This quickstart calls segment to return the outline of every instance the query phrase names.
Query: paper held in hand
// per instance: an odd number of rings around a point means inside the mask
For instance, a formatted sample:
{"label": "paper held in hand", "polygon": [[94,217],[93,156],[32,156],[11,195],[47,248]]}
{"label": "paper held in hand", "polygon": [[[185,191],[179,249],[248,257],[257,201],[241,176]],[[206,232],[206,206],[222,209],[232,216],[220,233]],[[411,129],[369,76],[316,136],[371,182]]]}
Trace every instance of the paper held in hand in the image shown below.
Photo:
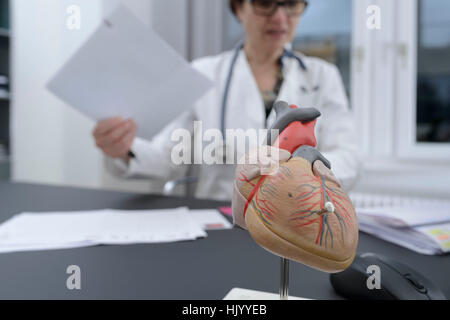
{"label": "paper held in hand", "polygon": [[[103,22],[48,83],[47,88],[59,98],[85,115],[96,121],[117,116],[134,119],[138,126],[138,136],[149,139],[162,129],[169,122],[192,105],[213,86],[212,82],[192,67],[172,48],[159,37],[156,33],[146,26],[123,5],[119,5]],[[154,121],[156,113],[159,121]]]}

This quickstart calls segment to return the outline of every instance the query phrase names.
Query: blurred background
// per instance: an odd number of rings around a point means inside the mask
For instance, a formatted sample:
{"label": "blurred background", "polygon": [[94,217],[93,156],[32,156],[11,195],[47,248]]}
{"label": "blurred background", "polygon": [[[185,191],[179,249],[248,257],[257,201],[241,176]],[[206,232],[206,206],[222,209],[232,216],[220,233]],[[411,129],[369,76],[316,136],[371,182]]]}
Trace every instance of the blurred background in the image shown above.
{"label": "blurred background", "polygon": [[[450,70],[450,1],[444,0],[310,0],[310,6],[301,20],[293,46],[294,50],[329,61],[337,65],[342,75],[358,126],[358,136],[364,167],[356,191],[361,193],[442,198],[450,198]],[[102,155],[95,148],[91,134],[94,123],[67,106],[46,90],[46,83],[65,61],[83,42],[108,13],[120,2],[126,5],[146,24],[157,32],[188,60],[232,49],[242,40],[242,29],[228,9],[226,0],[0,0],[0,179],[36,183],[142,192],[160,192],[163,182],[119,181],[108,175],[103,167]],[[75,31],[66,29],[67,7],[75,4],[81,8],[81,29]],[[369,5],[377,5],[381,10],[381,29],[368,29],[367,24]]]}

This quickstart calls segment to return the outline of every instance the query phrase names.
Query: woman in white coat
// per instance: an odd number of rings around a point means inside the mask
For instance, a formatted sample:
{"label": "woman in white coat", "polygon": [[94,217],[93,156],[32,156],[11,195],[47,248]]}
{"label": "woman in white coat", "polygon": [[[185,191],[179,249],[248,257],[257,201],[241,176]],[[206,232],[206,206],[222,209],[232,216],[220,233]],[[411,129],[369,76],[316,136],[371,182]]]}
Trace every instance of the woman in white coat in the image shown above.
{"label": "woman in white coat", "polygon": [[[322,114],[316,125],[317,148],[331,162],[333,171],[345,190],[350,189],[358,174],[358,162],[354,124],[341,78],[336,67],[319,59],[292,53],[285,48],[294,38],[300,17],[306,8],[308,2],[301,0],[278,1],[274,0],[230,0],[230,7],[245,30],[245,42],[241,47],[214,57],[208,57],[193,61],[192,66],[216,83],[215,87],[171,123],[149,142],[136,137],[136,126],[133,120],[114,118],[99,122],[93,132],[97,146],[105,153],[108,170],[117,176],[125,178],[151,178],[167,181],[184,177],[189,169],[187,165],[176,165],[171,160],[172,149],[178,143],[171,140],[172,131],[182,128],[188,129],[194,137],[193,121],[202,121],[203,130],[214,128],[219,129],[262,129],[270,126],[276,118],[275,111],[270,108],[276,100],[282,100],[300,107],[316,107]],[[232,193],[235,167],[231,165],[211,165],[203,164],[197,167],[198,181],[196,187],[195,196],[199,198],[230,200]]]}

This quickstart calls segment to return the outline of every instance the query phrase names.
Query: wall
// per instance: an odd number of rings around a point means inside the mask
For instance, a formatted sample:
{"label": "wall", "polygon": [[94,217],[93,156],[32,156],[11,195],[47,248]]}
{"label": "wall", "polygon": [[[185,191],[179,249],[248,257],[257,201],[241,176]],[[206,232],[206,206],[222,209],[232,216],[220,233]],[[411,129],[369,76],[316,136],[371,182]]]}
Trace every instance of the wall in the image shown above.
{"label": "wall", "polygon": [[46,83],[71,53],[86,37],[100,20],[101,14],[99,1],[80,0],[76,3],[82,7],[82,28],[78,31],[69,31],[66,27],[66,8],[75,2],[64,0],[47,0],[45,7],[40,0],[14,0],[12,4],[12,89],[13,98],[11,125],[13,162],[12,167],[12,179],[16,181],[57,184],[82,185],[97,187],[100,185],[100,166],[99,155],[92,146],[92,140],[88,138],[93,123],[77,113],[56,98],[44,88]]}

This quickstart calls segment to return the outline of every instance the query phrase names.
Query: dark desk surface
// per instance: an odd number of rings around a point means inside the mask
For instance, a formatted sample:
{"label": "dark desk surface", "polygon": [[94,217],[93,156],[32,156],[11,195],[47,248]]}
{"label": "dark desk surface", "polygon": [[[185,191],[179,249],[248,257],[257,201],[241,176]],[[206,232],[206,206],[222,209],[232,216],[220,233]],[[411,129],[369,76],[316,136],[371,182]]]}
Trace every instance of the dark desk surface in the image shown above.
{"label": "dark desk surface", "polygon": [[[119,246],[100,246],[74,249],[0,254],[0,299],[221,299],[234,287],[278,293],[279,283],[279,259],[258,246],[244,230],[236,229],[225,231],[210,231],[207,238],[191,241],[162,244],[146,244]],[[167,208],[187,205],[192,208],[214,208],[225,203],[187,199],[70,188],[6,183],[0,183],[0,223],[17,214],[26,211],[92,210],[105,208],[126,209],[144,209]],[[375,252],[395,257],[425,274],[450,297],[450,256],[424,256],[361,233],[358,252]],[[328,275],[291,261],[290,268],[290,295],[318,299],[339,299],[331,287]],[[75,264],[81,267],[81,290],[69,291],[66,287],[66,267]]]}

